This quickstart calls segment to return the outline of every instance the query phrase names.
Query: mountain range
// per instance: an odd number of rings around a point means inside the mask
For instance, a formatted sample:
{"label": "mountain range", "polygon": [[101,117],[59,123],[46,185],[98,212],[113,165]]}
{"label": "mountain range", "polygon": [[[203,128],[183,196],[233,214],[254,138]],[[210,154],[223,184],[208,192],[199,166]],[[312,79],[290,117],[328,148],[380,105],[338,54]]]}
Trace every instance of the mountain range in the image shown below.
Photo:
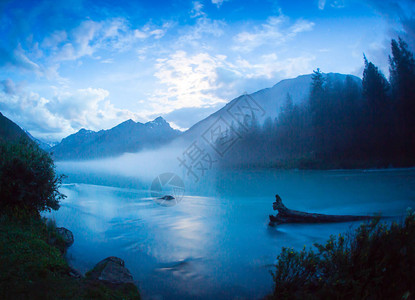
{"label": "mountain range", "polygon": [[[171,142],[182,143],[189,143],[195,140],[202,140],[207,141],[206,134],[213,126],[233,126],[244,127],[244,117],[254,116],[259,124],[263,123],[265,119],[269,118],[273,119],[277,117],[288,96],[296,104],[302,103],[309,97],[312,74],[298,76],[297,78],[283,80],[272,87],[260,90],[251,94],[242,95],[234,99],[217,111],[194,125],[183,133],[172,128],[169,123],[161,117],[146,123],[135,122],[130,119],[108,130],[95,131],[83,129],[65,138],[59,143],[53,147],[34,138],[27,131],[26,133],[15,124],[0,114],[0,137],[7,139],[22,136],[28,136],[46,151],[50,151],[56,160],[83,160],[101,158],[120,155],[129,152],[136,152],[146,149],[153,149]],[[348,75],[333,73],[323,75],[333,81],[344,81]],[[361,85],[361,78],[351,76],[355,81]]]}
{"label": "mountain range", "polygon": [[144,149],[153,149],[161,146],[171,141],[182,133],[172,128],[161,116],[154,120],[146,123],[135,122],[130,119],[108,130],[101,130],[97,132],[89,130],[83,129],[65,138],[58,144],[49,150],[55,159],[60,160],[77,160],[115,156],[130,152],[137,152]]}

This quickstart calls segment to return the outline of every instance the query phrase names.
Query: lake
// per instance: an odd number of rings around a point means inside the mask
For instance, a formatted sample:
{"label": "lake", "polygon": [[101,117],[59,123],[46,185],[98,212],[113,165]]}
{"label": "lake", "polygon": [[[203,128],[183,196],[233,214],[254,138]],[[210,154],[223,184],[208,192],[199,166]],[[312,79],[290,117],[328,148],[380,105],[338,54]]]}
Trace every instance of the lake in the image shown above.
{"label": "lake", "polygon": [[229,170],[210,172],[199,182],[184,181],[184,196],[177,205],[169,207],[158,205],[154,200],[150,191],[153,175],[138,177],[86,170],[79,163],[58,163],[58,170],[68,176],[61,190],[68,197],[61,202],[60,210],[46,215],[56,220],[57,225],[66,227],[74,233],[75,241],[68,251],[69,263],[82,272],[89,270],[99,261],[109,256],[117,256],[125,260],[127,266],[136,281],[143,299],[258,299],[272,292],[273,284],[270,273],[282,246],[296,248],[311,247],[313,243],[326,241],[331,235],[346,232],[357,226],[361,222],[326,224],[286,224],[271,229],[268,225],[268,215],[275,213],[272,209],[275,194],[279,194],[288,208],[311,212],[334,214],[354,214],[365,215],[378,213],[392,217],[384,220],[399,220],[406,215],[406,208],[415,206],[415,169],[332,171]]}

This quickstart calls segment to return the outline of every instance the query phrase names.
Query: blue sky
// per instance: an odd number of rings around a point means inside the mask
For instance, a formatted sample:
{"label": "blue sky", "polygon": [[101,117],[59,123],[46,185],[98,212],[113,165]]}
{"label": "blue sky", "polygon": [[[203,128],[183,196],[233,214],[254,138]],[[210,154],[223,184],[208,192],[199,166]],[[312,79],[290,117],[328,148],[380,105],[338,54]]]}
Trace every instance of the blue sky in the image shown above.
{"label": "blue sky", "polygon": [[58,140],[83,128],[95,130],[110,128],[127,119],[144,122],[161,115],[176,128],[187,128],[241,94],[272,86],[282,79],[310,73],[318,67],[324,72],[348,73],[362,76],[363,53],[387,74],[390,39],[400,35],[415,49],[415,1],[369,0],[255,1],[228,0],[170,1],[94,1],[90,0],[54,1],[30,0],[4,1],[0,3],[0,111],[37,137],[47,140]]}

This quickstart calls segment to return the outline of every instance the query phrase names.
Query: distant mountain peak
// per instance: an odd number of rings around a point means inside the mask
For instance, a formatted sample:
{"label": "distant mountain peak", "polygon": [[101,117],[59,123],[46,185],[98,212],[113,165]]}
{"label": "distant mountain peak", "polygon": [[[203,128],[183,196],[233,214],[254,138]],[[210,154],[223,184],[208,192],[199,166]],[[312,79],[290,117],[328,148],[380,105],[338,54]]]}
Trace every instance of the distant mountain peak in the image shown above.
{"label": "distant mountain peak", "polygon": [[120,124],[136,124],[136,122],[131,119],[129,119],[125,121]]}
{"label": "distant mountain peak", "polygon": [[163,118],[160,116],[156,118],[152,121],[147,122],[146,125],[154,125],[158,126],[162,125],[163,126],[168,125],[170,127],[169,123]]}
{"label": "distant mountain peak", "polygon": [[94,133],[96,132],[92,130],[88,130],[84,128],[82,128],[77,132],[80,134],[87,134]]}
{"label": "distant mountain peak", "polygon": [[168,122],[162,118],[164,117],[159,117],[155,118],[152,122],[154,123],[158,123],[163,124]]}

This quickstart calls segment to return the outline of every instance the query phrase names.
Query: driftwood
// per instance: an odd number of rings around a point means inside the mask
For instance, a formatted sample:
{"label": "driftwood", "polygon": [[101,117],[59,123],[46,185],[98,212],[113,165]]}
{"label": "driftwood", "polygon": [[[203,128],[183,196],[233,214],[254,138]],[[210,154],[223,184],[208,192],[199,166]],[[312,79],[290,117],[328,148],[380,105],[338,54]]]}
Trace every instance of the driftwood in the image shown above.
{"label": "driftwood", "polygon": [[313,213],[308,213],[289,209],[282,203],[282,199],[276,194],[276,200],[273,204],[273,209],[278,211],[278,214],[274,216],[270,214],[269,218],[270,220],[269,225],[272,226],[285,223],[324,223],[345,222],[363,220],[368,220],[373,217],[367,216],[343,215],[329,215]]}

